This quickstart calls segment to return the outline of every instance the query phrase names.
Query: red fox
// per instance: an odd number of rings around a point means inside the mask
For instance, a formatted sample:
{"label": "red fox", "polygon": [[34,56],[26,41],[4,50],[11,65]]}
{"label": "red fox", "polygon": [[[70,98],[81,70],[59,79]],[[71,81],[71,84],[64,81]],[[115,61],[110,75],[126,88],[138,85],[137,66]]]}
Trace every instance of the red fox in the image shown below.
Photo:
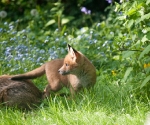
{"label": "red fox", "polygon": [[40,67],[33,70],[24,74],[16,75],[11,78],[13,80],[27,79],[31,79],[39,77],[45,74],[46,74],[47,80],[48,80],[48,84],[45,89],[44,92],[45,92],[45,96],[49,96],[51,92],[51,91],[56,92],[63,88],[65,86],[70,88],[71,95],[73,95],[79,90],[82,88],[87,87],[93,86],[96,82],[96,70],[94,66],[82,53],[78,51],[73,48],[68,44],[68,53],[64,59],[58,59],[50,61],[44,64]]}

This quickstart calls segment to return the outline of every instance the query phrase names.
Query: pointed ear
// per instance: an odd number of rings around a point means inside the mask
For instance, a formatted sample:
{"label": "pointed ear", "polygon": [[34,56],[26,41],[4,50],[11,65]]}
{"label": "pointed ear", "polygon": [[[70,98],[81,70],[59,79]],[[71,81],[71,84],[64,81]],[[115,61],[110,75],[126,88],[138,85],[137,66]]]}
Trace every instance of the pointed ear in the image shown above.
{"label": "pointed ear", "polygon": [[67,43],[68,53],[70,50],[71,46],[68,44]]}
{"label": "pointed ear", "polygon": [[73,48],[68,44],[68,53],[70,53],[73,58],[77,59],[78,55],[79,55],[78,51]]}

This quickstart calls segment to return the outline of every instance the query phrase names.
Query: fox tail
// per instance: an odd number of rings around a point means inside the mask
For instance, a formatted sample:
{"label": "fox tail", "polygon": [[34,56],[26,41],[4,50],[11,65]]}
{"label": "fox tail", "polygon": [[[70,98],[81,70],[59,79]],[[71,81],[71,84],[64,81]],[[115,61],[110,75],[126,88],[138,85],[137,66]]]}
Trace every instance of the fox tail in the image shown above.
{"label": "fox tail", "polygon": [[42,66],[31,71],[24,74],[15,75],[11,77],[11,80],[15,80],[28,79],[33,79],[41,76],[45,74],[45,64],[43,65]]}

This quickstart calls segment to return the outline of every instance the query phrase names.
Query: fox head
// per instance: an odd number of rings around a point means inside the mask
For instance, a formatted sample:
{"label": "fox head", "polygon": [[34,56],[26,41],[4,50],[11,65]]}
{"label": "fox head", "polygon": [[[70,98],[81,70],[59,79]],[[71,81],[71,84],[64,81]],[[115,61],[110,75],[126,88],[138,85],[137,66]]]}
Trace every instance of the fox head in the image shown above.
{"label": "fox head", "polygon": [[65,75],[70,74],[74,74],[78,71],[80,66],[81,66],[82,62],[81,53],[76,50],[73,48],[68,44],[68,53],[64,59],[64,61],[63,65],[58,71],[60,74]]}

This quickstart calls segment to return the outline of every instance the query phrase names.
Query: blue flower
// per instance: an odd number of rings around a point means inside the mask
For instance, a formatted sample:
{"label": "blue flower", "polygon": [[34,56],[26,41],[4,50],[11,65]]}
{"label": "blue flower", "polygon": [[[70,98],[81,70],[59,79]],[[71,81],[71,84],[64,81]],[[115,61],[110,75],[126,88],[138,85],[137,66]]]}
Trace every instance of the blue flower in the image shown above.
{"label": "blue flower", "polygon": [[12,25],[10,25],[9,28],[11,30],[13,30],[14,26]]}
{"label": "blue flower", "polygon": [[4,21],[4,25],[7,25],[9,23],[5,22]]}
{"label": "blue flower", "polygon": [[13,35],[18,33],[16,32],[18,31],[14,31],[10,34],[14,34]]}
{"label": "blue flower", "polygon": [[90,34],[93,34],[93,31],[91,29]]}
{"label": "blue flower", "polygon": [[65,31],[64,35],[66,36],[67,34]]}
{"label": "blue flower", "polygon": [[3,32],[3,28],[0,28],[0,32]]}
{"label": "blue flower", "polygon": [[14,38],[10,38],[10,41],[16,41],[16,40],[15,36]]}
{"label": "blue flower", "polygon": [[25,35],[21,38],[26,39],[26,36]]}
{"label": "blue flower", "polygon": [[97,47],[97,49],[100,49],[100,47]]}
{"label": "blue flower", "polygon": [[56,38],[55,41],[59,41],[59,38]]}
{"label": "blue flower", "polygon": [[41,49],[39,53],[42,54],[46,53],[45,52],[45,50]]}
{"label": "blue flower", "polygon": [[91,44],[93,44],[93,41],[91,40],[88,42]]}
{"label": "blue flower", "polygon": [[97,40],[95,38],[94,43],[97,43]]}
{"label": "blue flower", "polygon": [[25,33],[26,31],[24,28],[21,32],[21,33]]}
{"label": "blue flower", "polygon": [[19,23],[21,21],[19,19],[15,21],[15,23]]}
{"label": "blue flower", "polygon": [[39,57],[37,60],[37,62],[40,62],[42,59],[42,57]]}

